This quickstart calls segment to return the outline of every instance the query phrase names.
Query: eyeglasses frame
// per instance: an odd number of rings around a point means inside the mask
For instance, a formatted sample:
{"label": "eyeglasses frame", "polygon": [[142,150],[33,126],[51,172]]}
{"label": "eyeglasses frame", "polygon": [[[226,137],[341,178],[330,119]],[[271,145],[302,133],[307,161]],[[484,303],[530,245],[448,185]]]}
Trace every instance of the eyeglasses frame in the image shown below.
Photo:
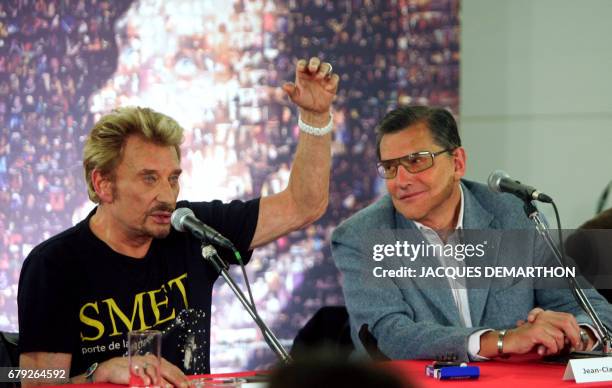
{"label": "eyeglasses frame", "polygon": [[[453,148],[447,148],[436,152],[426,151],[420,151],[408,154],[397,158],[384,160],[377,163],[377,172],[380,177],[384,179],[394,179],[397,175],[398,170],[400,165],[403,166],[406,171],[412,174],[417,174],[421,172],[425,171],[433,167],[435,163],[435,157],[442,154],[447,152],[451,153],[455,151],[457,147]],[[430,157],[432,161],[431,165],[424,169],[414,172],[410,171],[406,165],[402,164],[401,161],[403,159],[409,158],[417,156],[426,156],[426,155]],[[382,176],[379,169],[383,164],[383,162],[389,162],[392,161],[397,161],[394,175],[391,177]]]}

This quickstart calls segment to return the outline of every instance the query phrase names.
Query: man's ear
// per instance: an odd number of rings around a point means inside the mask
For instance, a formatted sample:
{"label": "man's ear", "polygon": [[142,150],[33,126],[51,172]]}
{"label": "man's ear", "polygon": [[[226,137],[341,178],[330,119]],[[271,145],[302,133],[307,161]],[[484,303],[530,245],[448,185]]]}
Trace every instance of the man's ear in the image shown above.
{"label": "man's ear", "polygon": [[453,151],[454,163],[454,168],[455,180],[459,180],[465,175],[467,158],[464,147],[459,147]]}
{"label": "man's ear", "polygon": [[112,180],[108,176],[108,174],[103,174],[99,169],[94,169],[91,173],[91,179],[93,186],[95,192],[100,200],[100,204],[107,203],[112,203],[114,198],[113,197],[113,184]]}

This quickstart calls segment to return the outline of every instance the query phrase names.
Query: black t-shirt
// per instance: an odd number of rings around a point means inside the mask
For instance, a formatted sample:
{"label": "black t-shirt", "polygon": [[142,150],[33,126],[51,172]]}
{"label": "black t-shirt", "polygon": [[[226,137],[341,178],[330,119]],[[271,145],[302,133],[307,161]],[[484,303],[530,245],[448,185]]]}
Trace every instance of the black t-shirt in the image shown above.
{"label": "black t-shirt", "polygon": [[[18,303],[20,338],[19,344],[20,352],[55,352],[72,354],[71,375],[81,374],[93,363],[124,355],[127,348],[127,332],[131,330],[155,329],[163,331],[162,356],[189,374],[209,373],[211,295],[213,285],[218,276],[212,265],[202,258],[199,240],[186,233],[181,233],[174,230],[164,239],[154,239],[145,258],[137,259],[117,253],[92,233],[88,223],[95,210],[87,218],[75,226],[40,244],[29,255],[23,265],[19,282]],[[249,248],[257,223],[259,199],[246,202],[236,201],[226,204],[219,202],[179,202],[176,207],[190,207],[198,218],[218,231],[232,241],[245,261],[251,258]],[[219,255],[231,263],[236,263],[232,252],[218,248]]]}

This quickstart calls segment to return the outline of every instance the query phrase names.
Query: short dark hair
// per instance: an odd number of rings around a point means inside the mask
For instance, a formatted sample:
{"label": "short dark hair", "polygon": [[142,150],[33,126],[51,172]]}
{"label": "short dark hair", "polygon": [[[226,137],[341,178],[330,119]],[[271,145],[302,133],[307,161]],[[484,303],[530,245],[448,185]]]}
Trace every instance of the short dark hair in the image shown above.
{"label": "short dark hair", "polygon": [[461,140],[459,136],[456,121],[450,112],[443,108],[423,106],[402,106],[387,113],[376,128],[377,157],[380,161],[381,156],[380,145],[384,135],[398,132],[408,127],[421,122],[425,123],[430,130],[435,143],[446,149],[454,149],[461,146]]}

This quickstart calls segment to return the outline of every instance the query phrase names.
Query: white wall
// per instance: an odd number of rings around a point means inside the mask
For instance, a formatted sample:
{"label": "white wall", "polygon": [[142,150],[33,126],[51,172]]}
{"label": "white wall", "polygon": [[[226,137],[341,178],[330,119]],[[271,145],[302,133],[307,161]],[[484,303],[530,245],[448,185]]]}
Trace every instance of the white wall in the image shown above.
{"label": "white wall", "polygon": [[[535,186],[552,196],[560,207],[563,228],[575,228],[594,214],[597,199],[607,182],[612,179],[612,0],[462,0],[461,43],[460,125],[462,138],[468,154],[468,178],[485,182],[491,171],[499,167],[521,181]],[[553,213],[549,206],[540,206],[551,222]]]}

